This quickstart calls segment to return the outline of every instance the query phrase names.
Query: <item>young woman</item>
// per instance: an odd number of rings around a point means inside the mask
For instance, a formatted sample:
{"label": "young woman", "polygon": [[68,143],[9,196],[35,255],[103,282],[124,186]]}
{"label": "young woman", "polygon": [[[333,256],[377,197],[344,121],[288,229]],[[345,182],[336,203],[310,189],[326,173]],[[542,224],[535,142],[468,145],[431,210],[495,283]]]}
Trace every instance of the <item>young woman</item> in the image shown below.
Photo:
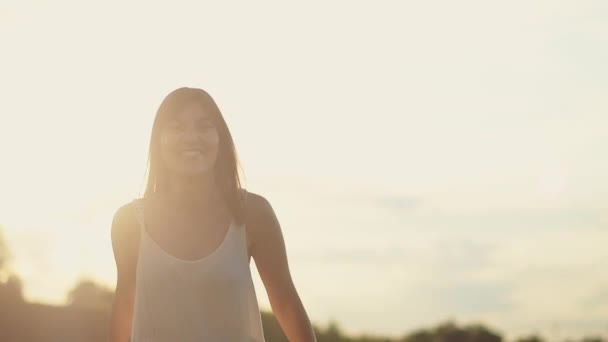
{"label": "young woman", "polygon": [[312,327],[290,275],[281,228],[271,205],[263,196],[242,189],[238,176],[236,152],[230,132],[216,103],[208,93],[200,89],[179,88],[168,95],[160,105],[153,124],[149,154],[149,177],[144,196],[121,206],[114,215],[111,230],[111,238],[117,270],[117,281],[111,319],[110,342],[217,342],[264,341],[261,319],[249,266],[252,256],[268,295],[273,312],[289,341],[316,341]]}

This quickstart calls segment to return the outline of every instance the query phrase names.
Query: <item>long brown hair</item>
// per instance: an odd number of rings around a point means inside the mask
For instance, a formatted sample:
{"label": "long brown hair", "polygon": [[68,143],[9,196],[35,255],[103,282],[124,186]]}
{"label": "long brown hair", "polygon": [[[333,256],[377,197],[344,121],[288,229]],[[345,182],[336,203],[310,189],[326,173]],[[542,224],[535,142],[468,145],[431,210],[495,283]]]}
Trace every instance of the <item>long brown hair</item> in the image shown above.
{"label": "long brown hair", "polygon": [[159,141],[161,129],[168,120],[187,104],[194,102],[202,106],[210,115],[217,128],[220,140],[217,158],[214,168],[214,177],[222,196],[235,220],[240,224],[244,219],[244,208],[247,191],[242,187],[238,170],[240,166],[232,137],[221,112],[215,101],[206,91],[197,88],[181,87],[168,94],[158,108],[153,125],[149,148],[148,165],[148,179],[145,191],[144,197],[148,197],[156,192],[163,191],[167,183],[167,173],[161,158]]}

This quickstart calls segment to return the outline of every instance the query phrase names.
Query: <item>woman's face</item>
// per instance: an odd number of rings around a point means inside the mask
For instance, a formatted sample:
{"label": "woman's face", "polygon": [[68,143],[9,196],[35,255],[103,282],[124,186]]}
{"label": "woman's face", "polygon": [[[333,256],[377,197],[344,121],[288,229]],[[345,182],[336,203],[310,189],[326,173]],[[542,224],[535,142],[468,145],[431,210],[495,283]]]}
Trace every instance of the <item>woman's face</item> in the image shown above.
{"label": "woman's face", "polygon": [[192,102],[187,104],[173,117],[168,119],[161,129],[160,136],[160,147],[161,157],[168,171],[175,174],[186,176],[193,176],[213,169],[218,154],[219,144],[219,134],[210,114],[198,103]]}

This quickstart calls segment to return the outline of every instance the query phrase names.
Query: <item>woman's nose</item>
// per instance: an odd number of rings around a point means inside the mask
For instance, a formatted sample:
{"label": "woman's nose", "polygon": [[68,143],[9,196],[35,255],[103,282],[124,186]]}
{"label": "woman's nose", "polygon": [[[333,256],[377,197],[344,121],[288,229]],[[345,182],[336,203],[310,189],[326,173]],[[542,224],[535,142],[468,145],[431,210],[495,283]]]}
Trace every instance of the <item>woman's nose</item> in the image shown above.
{"label": "woman's nose", "polygon": [[192,141],[196,142],[201,141],[201,136],[199,131],[194,128],[187,128],[184,132],[182,139],[185,141],[194,142]]}

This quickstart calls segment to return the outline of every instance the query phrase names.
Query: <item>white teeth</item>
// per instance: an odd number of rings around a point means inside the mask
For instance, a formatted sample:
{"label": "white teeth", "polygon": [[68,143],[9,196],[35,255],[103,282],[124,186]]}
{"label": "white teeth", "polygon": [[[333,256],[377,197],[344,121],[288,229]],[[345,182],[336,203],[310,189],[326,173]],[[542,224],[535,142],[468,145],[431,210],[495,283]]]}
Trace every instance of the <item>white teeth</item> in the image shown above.
{"label": "white teeth", "polygon": [[183,151],[180,153],[184,156],[189,157],[201,156],[203,154],[199,151]]}

